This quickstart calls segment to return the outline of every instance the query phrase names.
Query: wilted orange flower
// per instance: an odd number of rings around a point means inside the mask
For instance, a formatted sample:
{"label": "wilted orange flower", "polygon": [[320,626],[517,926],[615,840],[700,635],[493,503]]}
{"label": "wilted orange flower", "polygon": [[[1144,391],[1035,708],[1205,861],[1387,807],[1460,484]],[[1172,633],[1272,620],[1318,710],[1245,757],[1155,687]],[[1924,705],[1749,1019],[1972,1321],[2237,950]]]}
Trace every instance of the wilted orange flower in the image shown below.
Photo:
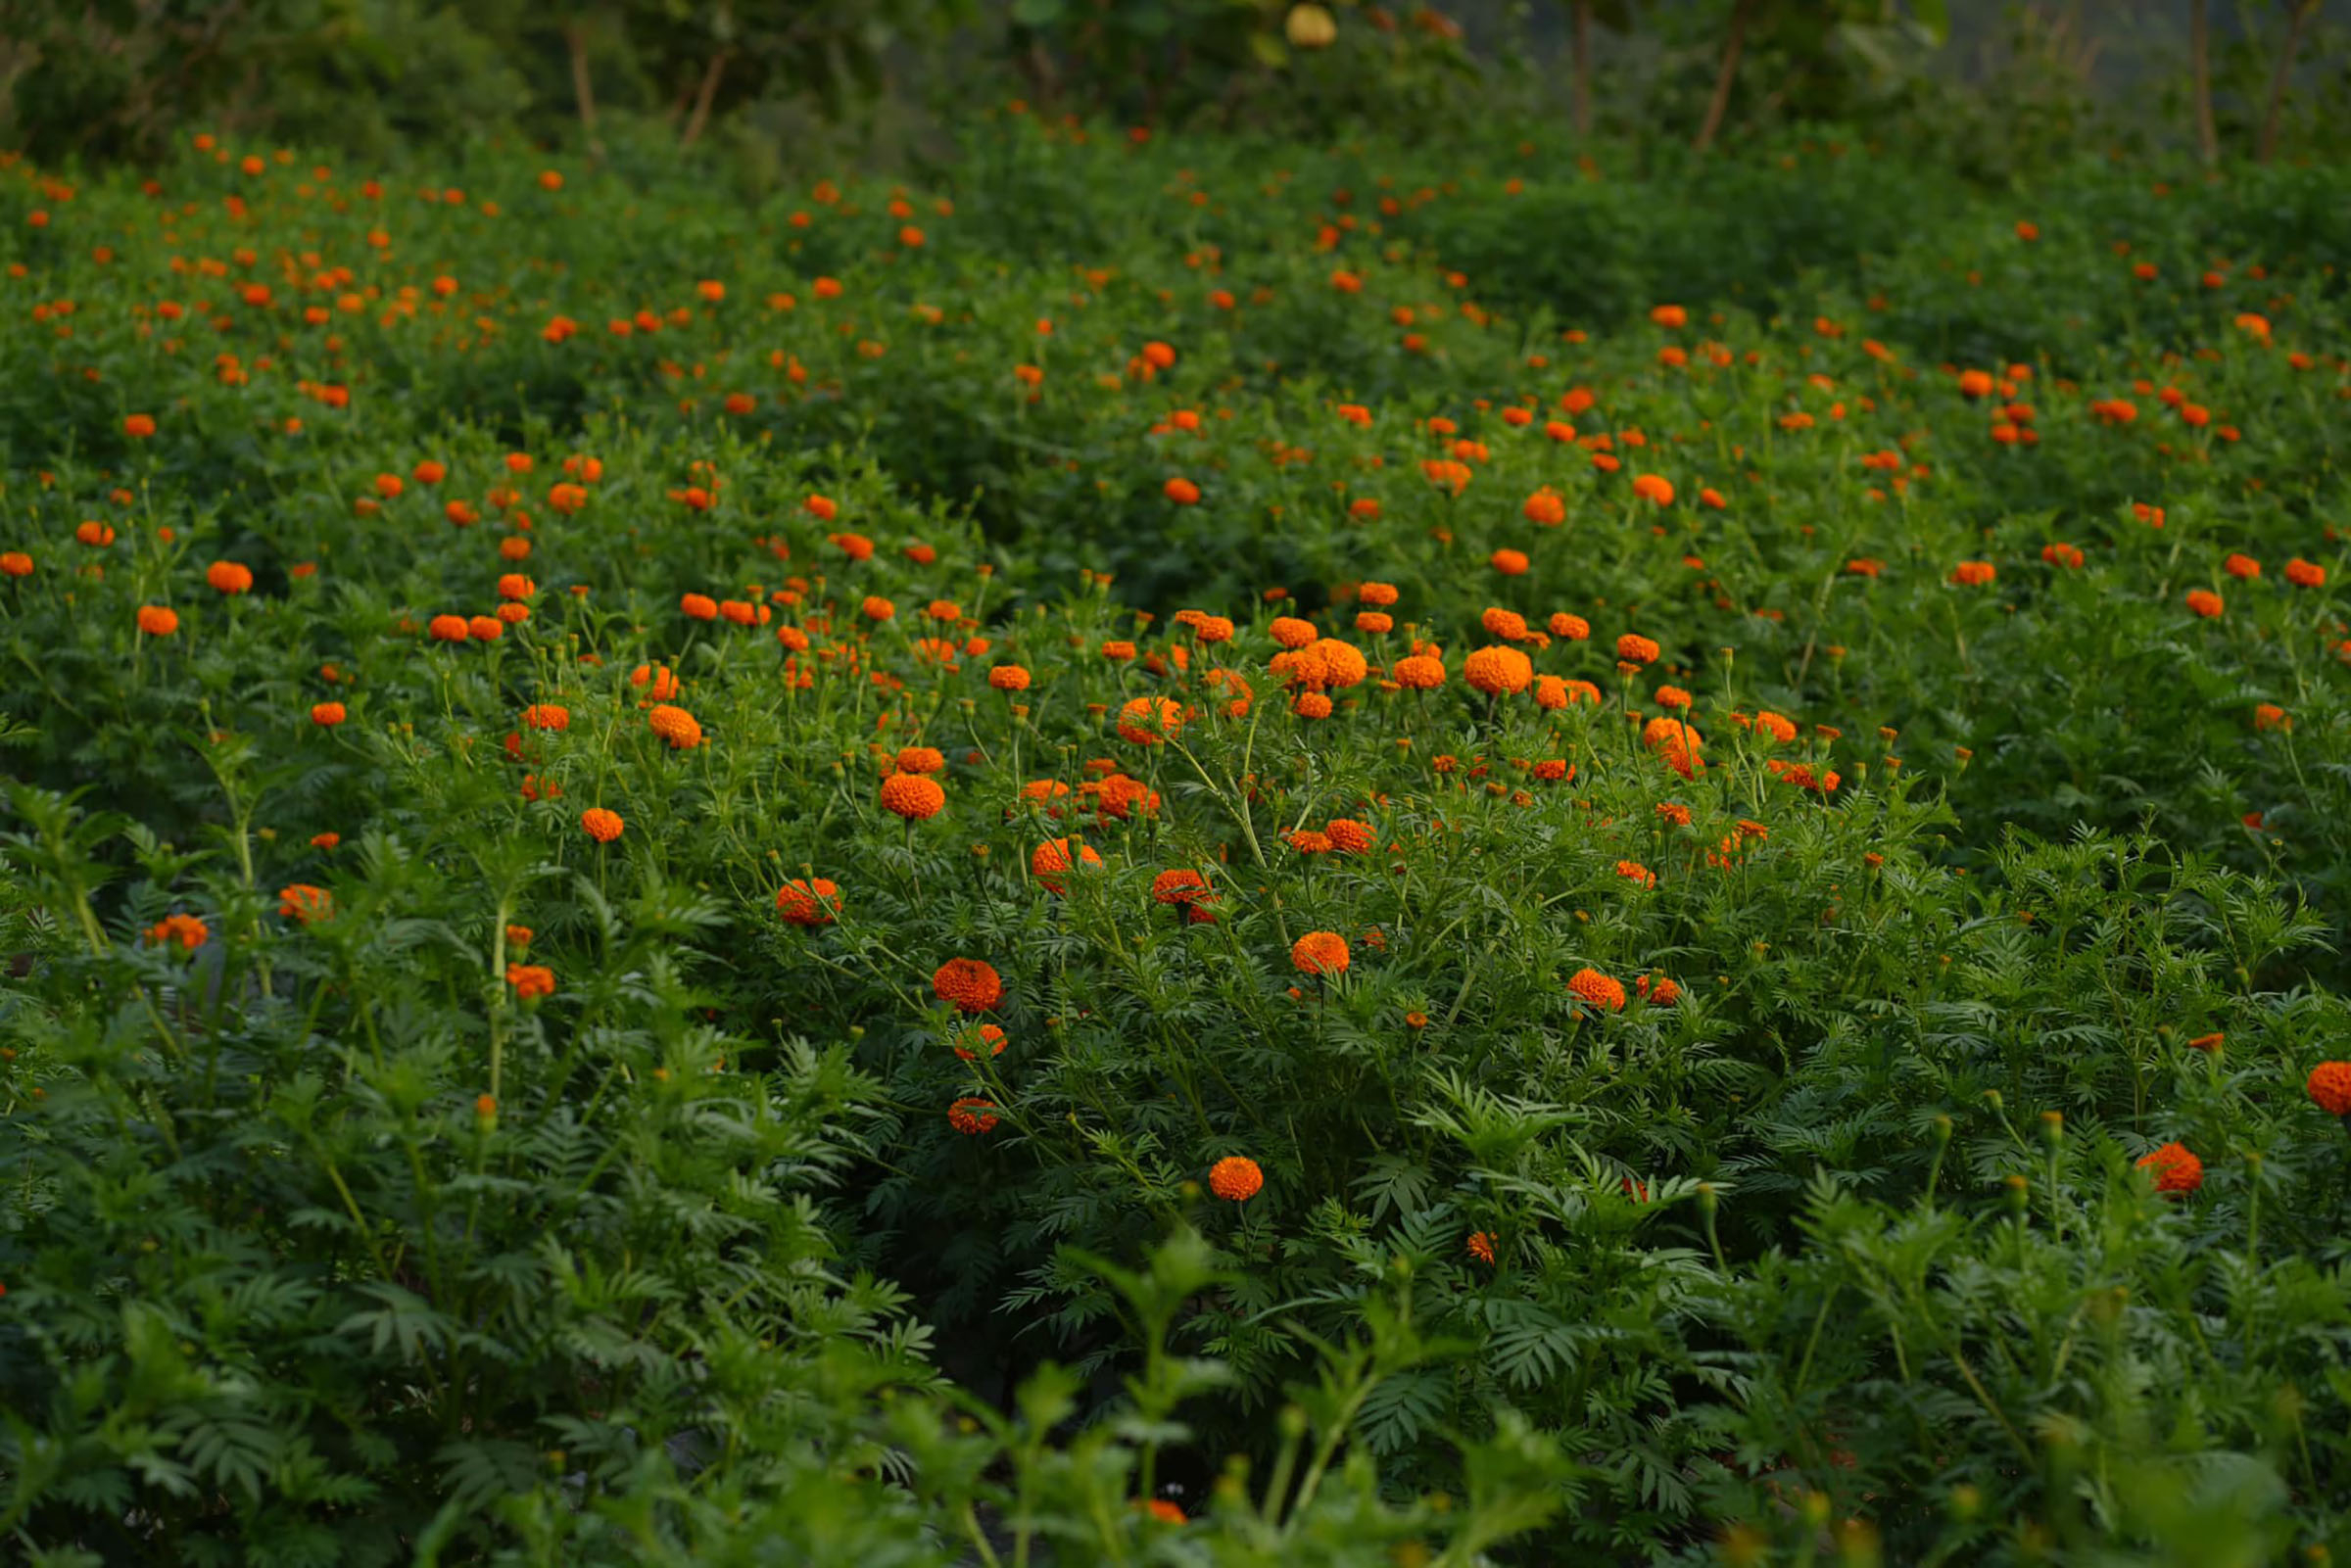
{"label": "wilted orange flower", "polygon": [[1257,1163],[1247,1157],[1231,1156],[1217,1161],[1210,1170],[1209,1183],[1211,1192],[1221,1200],[1237,1203],[1246,1201],[1263,1189],[1263,1172]]}
{"label": "wilted orange flower", "polygon": [[1351,954],[1347,941],[1336,932],[1319,930],[1307,932],[1294,942],[1291,953],[1294,968],[1302,974],[1331,975],[1343,974],[1350,968]]}
{"label": "wilted orange flower", "polygon": [[592,838],[600,843],[610,843],[622,834],[625,825],[620,815],[605,808],[593,807],[584,811],[580,819],[582,828]]}
{"label": "wilted orange flower", "polygon": [[1471,1258],[1489,1266],[1495,1265],[1496,1259],[1495,1239],[1491,1233],[1482,1230],[1473,1232],[1467,1238],[1465,1249]]}
{"label": "wilted orange flower", "polygon": [[1626,1003],[1626,993],[1620,982],[1593,968],[1581,968],[1569,977],[1567,988],[1572,994],[1589,1005],[1613,1012],[1622,1010]]}
{"label": "wilted orange flower", "polygon": [[908,821],[924,821],[935,817],[945,805],[945,792],[937,782],[921,774],[894,773],[882,784],[880,800],[884,809]]}
{"label": "wilted orange flower", "polygon": [[839,888],[832,880],[821,878],[789,880],[778,892],[774,903],[779,916],[789,924],[808,926],[832,923],[840,908]]}
{"label": "wilted orange flower", "polygon": [[978,959],[955,957],[940,965],[934,974],[934,993],[959,1011],[969,1015],[992,1010],[1001,1002],[1004,992],[1001,976],[991,965]]}

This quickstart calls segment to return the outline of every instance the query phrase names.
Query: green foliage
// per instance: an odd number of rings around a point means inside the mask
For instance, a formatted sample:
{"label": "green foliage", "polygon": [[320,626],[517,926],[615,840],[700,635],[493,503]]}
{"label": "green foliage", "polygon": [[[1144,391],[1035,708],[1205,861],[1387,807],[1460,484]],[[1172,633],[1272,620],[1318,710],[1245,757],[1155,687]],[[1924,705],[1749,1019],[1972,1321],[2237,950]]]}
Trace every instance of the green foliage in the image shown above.
{"label": "green foliage", "polygon": [[[654,1562],[2260,1562],[2351,1547],[2345,1136],[2304,1086],[2342,1046],[2351,732],[2341,613],[2342,177],[2312,167],[2187,184],[2164,167],[2067,165],[2003,197],[1800,136],[1693,174],[1561,155],[1152,137],[1004,112],[936,186],[831,180],[755,204],[710,202],[704,175],[617,133],[602,168],[486,150],[375,177],[225,140],[141,178],[5,171],[0,507],[0,1531],[33,1560]],[[2201,1165],[2159,1193],[2146,1158],[2177,1144]]]}

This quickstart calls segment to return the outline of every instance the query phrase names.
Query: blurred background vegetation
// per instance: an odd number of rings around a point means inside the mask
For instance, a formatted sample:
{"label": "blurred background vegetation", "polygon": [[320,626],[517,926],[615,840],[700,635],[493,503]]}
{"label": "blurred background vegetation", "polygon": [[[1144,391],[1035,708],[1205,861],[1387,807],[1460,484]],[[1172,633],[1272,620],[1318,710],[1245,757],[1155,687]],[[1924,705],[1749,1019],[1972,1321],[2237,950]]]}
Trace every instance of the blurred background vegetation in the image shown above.
{"label": "blurred background vegetation", "polygon": [[2176,150],[2207,161],[2312,157],[2351,143],[2351,0],[1459,0],[1442,9],[1387,0],[0,0],[0,141],[54,168],[155,157],[195,128],[369,156],[521,139],[617,160],[685,148],[753,194],[812,166],[897,169],[952,154],[955,127],[1020,100],[1039,112],[1165,130],[1216,126],[1319,140],[1358,133],[1470,142],[1515,136],[1538,125],[1676,157],[1805,126],[1858,128],[1892,152],[1931,152],[1993,181],[2071,152]]}

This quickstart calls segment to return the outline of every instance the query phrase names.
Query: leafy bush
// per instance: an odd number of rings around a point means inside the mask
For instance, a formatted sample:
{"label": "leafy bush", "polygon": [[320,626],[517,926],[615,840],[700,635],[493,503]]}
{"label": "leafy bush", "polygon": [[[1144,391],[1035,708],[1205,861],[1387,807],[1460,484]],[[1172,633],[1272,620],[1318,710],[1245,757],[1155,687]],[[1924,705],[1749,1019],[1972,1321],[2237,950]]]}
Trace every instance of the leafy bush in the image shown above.
{"label": "leafy bush", "polygon": [[[1947,183],[1882,216],[1901,174],[1803,147],[1713,176],[1738,204],[1808,216],[1751,229],[1525,159],[1473,171],[1427,153],[1147,141],[1008,114],[956,185],[842,187],[718,209],[690,174],[587,175],[497,155],[372,178],[208,143],[145,187],[10,171],[0,632],[12,668],[0,1076],[11,1207],[0,1239],[0,1522],[37,1560],[847,1561],[2269,1561],[2346,1546],[2343,1068],[2344,648],[2330,440],[2345,385],[2328,170],[2151,195],[2154,170],[2069,167],[1993,208]],[[1589,281],[1512,220],[1532,214],[1614,247]]]}

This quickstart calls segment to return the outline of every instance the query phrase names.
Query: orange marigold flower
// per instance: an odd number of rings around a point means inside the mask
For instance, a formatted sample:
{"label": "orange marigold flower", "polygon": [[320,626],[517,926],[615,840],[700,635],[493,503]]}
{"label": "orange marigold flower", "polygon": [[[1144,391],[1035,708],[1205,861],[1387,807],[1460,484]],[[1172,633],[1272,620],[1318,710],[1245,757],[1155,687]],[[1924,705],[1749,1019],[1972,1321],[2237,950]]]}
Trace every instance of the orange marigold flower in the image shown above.
{"label": "orange marigold flower", "polygon": [[2310,1099],[2323,1110],[2337,1117],[2351,1117],[2351,1062],[2329,1061],[2319,1064],[2310,1073],[2306,1083],[2306,1091]]}
{"label": "orange marigold flower", "polygon": [[1337,818],[1327,822],[1324,831],[1331,844],[1344,853],[1358,855],[1369,853],[1375,845],[1375,837],[1368,825],[1355,819]]}
{"label": "orange marigold flower", "polygon": [[1154,879],[1151,894],[1154,901],[1166,905],[1187,906],[1203,901],[1212,900],[1215,896],[1207,880],[1199,872],[1186,869],[1161,871]]}
{"label": "orange marigold flower", "polygon": [[1552,636],[1567,641],[1583,641],[1589,639],[1590,627],[1585,619],[1567,612],[1556,612],[1549,618],[1548,628]]}
{"label": "orange marigold flower", "polygon": [[556,704],[534,703],[525,708],[521,716],[524,726],[535,730],[560,732],[568,728],[570,716],[567,708]]}
{"label": "orange marigold flower", "polygon": [[471,634],[469,624],[464,617],[446,613],[433,616],[427,627],[428,636],[434,641],[450,642],[461,642],[469,640]]}
{"label": "orange marigold flower", "polygon": [[1003,1000],[1004,988],[998,972],[984,961],[957,956],[940,965],[934,974],[934,993],[959,1011],[968,1014],[984,1013],[994,1008]]}
{"label": "orange marigold flower", "polygon": [[1754,730],[1778,742],[1784,743],[1794,740],[1797,735],[1797,726],[1784,716],[1768,710],[1757,712],[1752,722]]}
{"label": "orange marigold flower", "polygon": [[[992,1023],[982,1023],[966,1037],[990,1047],[990,1056],[1000,1056],[1008,1042],[1008,1037],[1002,1028]],[[957,1057],[965,1061],[977,1061],[977,1052],[965,1044],[953,1044],[953,1049]]]}
{"label": "orange marigold flower", "polygon": [[1493,695],[1513,694],[1526,689],[1533,681],[1532,663],[1525,654],[1514,648],[1491,644],[1473,651],[1464,660],[1463,671],[1464,680],[1474,689]]}
{"label": "orange marigold flower", "polygon": [[1615,872],[1618,877],[1646,887],[1655,885],[1656,879],[1655,873],[1641,863],[1630,860],[1620,860],[1616,863]]}
{"label": "orange marigold flower", "polygon": [[696,593],[689,593],[681,596],[680,609],[689,618],[705,621],[716,620],[718,613],[717,602],[710,596]]}
{"label": "orange marigold flower", "polygon": [[1589,1005],[1612,1012],[1621,1011],[1626,1003],[1626,993],[1621,983],[1597,970],[1588,967],[1580,969],[1568,978],[1567,988],[1572,994]]}
{"label": "orange marigold flower", "polygon": [[1029,689],[1032,680],[1030,672],[1025,667],[1015,664],[993,666],[988,673],[988,684],[995,689],[1011,692],[1025,691]]}
{"label": "orange marigold flower", "polygon": [[652,709],[648,717],[650,729],[674,749],[691,749],[702,743],[703,734],[698,722],[689,711],[673,705],[659,704]]}
{"label": "orange marigold flower", "polygon": [[2221,595],[2209,590],[2191,590],[2185,596],[2186,605],[2196,615],[2203,618],[2217,618],[2223,614],[2225,605]]}
{"label": "orange marigold flower", "polygon": [[1170,500],[1182,505],[1197,503],[1201,497],[1199,487],[1190,480],[1179,477],[1172,477],[1163,486],[1164,493]]}
{"label": "orange marigold flower", "polygon": [[2200,1159],[2178,1141],[2163,1144],[2135,1162],[2138,1167],[2152,1170],[2157,1193],[2184,1195],[2191,1194],[2199,1188],[2203,1179],[2203,1167]]}
{"label": "orange marigold flower", "polygon": [[1952,570],[1949,579],[1955,585],[1973,587],[1991,583],[1996,576],[1996,570],[1991,563],[1978,560],[1960,561]]}
{"label": "orange marigold flower", "polygon": [[608,843],[618,838],[624,831],[625,823],[619,814],[601,807],[592,807],[583,812],[580,820],[582,828],[590,837],[600,843]]}
{"label": "orange marigold flower", "polygon": [[880,800],[884,809],[908,821],[925,821],[936,816],[945,804],[945,791],[936,781],[919,774],[894,773],[882,784]]}
{"label": "orange marigold flower", "polygon": [[209,939],[209,929],[202,919],[182,913],[173,913],[145,930],[145,938],[150,944],[165,945],[175,942],[185,951],[192,951]]}
{"label": "orange marigold flower", "polygon": [[1444,666],[1437,658],[1424,654],[1414,654],[1397,661],[1390,674],[1398,685],[1407,689],[1425,690],[1441,686],[1446,678]]}
{"label": "orange marigold flower", "polygon": [[250,591],[254,580],[251,570],[240,563],[218,560],[208,567],[206,575],[208,585],[226,595],[242,594]]}
{"label": "orange marigold flower", "polygon": [[1292,702],[1292,711],[1300,717],[1317,721],[1328,718],[1334,710],[1332,700],[1321,691],[1310,689],[1299,694]]}
{"label": "orange marigold flower", "polygon": [[2297,587],[2314,588],[2324,586],[2327,576],[2325,568],[2296,556],[2289,561],[2284,569],[2284,574],[2288,582]]}
{"label": "orange marigold flower", "polygon": [[1660,655],[1659,645],[1653,640],[1631,633],[1619,635],[1615,644],[1617,657],[1621,662],[1643,665],[1655,661]]}
{"label": "orange marigold flower", "polygon": [[840,905],[838,885],[828,879],[815,879],[789,880],[777,893],[775,907],[780,918],[791,925],[811,926],[833,923]]}
{"label": "orange marigold flower", "polygon": [[1150,745],[1177,736],[1185,725],[1181,706],[1169,698],[1136,697],[1122,705],[1117,722],[1117,730],[1122,738],[1138,745]]}
{"label": "orange marigold flower", "polygon": [[30,554],[21,551],[10,551],[0,554],[0,575],[21,578],[31,575],[36,566]]}
{"label": "orange marigold flower", "polygon": [[998,1125],[997,1106],[983,1098],[966,1096],[952,1102],[947,1113],[951,1126],[958,1132],[967,1136],[981,1135],[992,1130]]}
{"label": "orange marigold flower", "polygon": [[1672,1006],[1680,999],[1681,991],[1677,982],[1666,976],[1652,976],[1646,974],[1636,978],[1635,989],[1649,1004],[1656,1006]]}
{"label": "orange marigold flower", "polygon": [[1269,633],[1276,642],[1286,649],[1295,650],[1306,646],[1317,640],[1319,634],[1311,622],[1294,617],[1281,616],[1269,623]]}
{"label": "orange marigold flower", "polygon": [[1392,607],[1399,599],[1399,591],[1394,585],[1378,582],[1368,582],[1359,585],[1358,597],[1362,603],[1376,607]]}
{"label": "orange marigold flower", "polygon": [[1529,558],[1524,552],[1508,548],[1498,548],[1489,556],[1489,564],[1499,573],[1512,576],[1525,574],[1529,569],[1530,563]]}
{"label": "orange marigold flower", "polygon": [[175,612],[168,607],[143,605],[136,611],[136,623],[139,631],[147,636],[162,637],[172,635],[178,628],[179,620]]}
{"label": "orange marigold flower", "polygon": [[158,426],[153,416],[144,414],[133,414],[125,417],[122,428],[125,434],[135,439],[142,439],[153,436]]}
{"label": "orange marigold flower", "polygon": [[1650,474],[1642,474],[1633,479],[1632,488],[1635,494],[1660,507],[1672,505],[1675,497],[1674,488],[1670,482],[1660,476]]}
{"label": "orange marigold flower", "polygon": [[2241,580],[2257,579],[2261,574],[2261,563],[2255,558],[2233,551],[2225,558],[2224,569],[2231,575]]}
{"label": "orange marigold flower", "polygon": [[901,773],[925,775],[942,772],[947,763],[942,752],[936,748],[920,746],[908,746],[900,749],[895,758],[895,766]]}
{"label": "orange marigold flower", "polygon": [[555,988],[553,973],[549,967],[527,964],[509,964],[506,974],[507,982],[512,986],[518,999],[524,1000],[551,995]]}
{"label": "orange marigold flower", "polygon": [[1262,1170],[1256,1162],[1246,1157],[1228,1156],[1216,1162],[1210,1170],[1209,1185],[1212,1193],[1221,1200],[1237,1203],[1247,1201],[1262,1189],[1264,1181]]}
{"label": "orange marigold flower", "polygon": [[2291,719],[2281,707],[2271,703],[2264,703],[2256,705],[2253,718],[2255,730],[2264,732],[2281,730],[2289,731],[2293,728]]}
{"label": "orange marigold flower", "polygon": [[1346,973],[1352,963],[1348,942],[1336,932],[1319,930],[1307,932],[1294,942],[1291,953],[1294,968],[1302,974],[1332,975]]}
{"label": "orange marigold flower", "polygon": [[326,890],[312,884],[296,883],[279,889],[279,916],[296,920],[305,926],[331,919],[334,912],[332,896]]}
{"label": "orange marigold flower", "polygon": [[343,724],[347,716],[345,705],[334,701],[326,701],[313,704],[310,711],[312,721],[316,727],[329,728]]}
{"label": "orange marigold flower", "polygon": [[1054,894],[1066,893],[1066,888],[1057,874],[1070,872],[1075,866],[1099,866],[1102,858],[1091,846],[1070,837],[1049,840],[1036,846],[1032,853],[1031,870],[1040,883]]}

